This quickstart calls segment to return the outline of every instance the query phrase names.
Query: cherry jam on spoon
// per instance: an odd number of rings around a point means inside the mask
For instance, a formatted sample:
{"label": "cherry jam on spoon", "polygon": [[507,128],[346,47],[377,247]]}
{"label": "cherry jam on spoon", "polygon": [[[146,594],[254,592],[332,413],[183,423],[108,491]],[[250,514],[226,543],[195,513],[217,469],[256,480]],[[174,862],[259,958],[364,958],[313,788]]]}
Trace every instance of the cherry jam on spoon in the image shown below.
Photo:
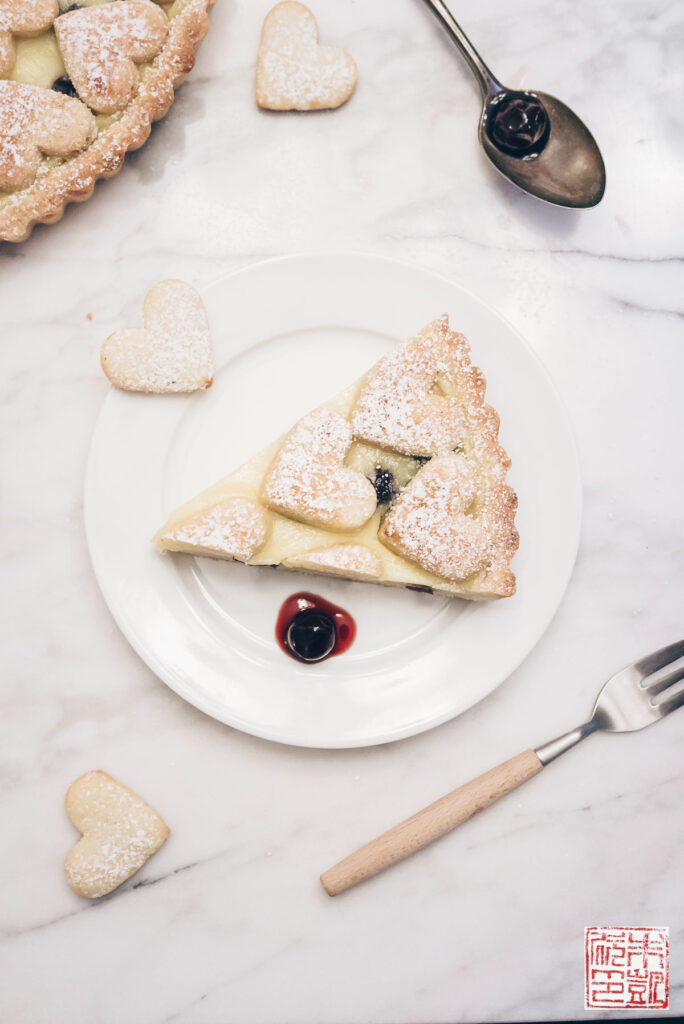
{"label": "cherry jam on spoon", "polygon": [[299,592],[289,596],[280,608],[276,625],[276,638],[281,649],[296,660],[307,663],[318,663],[329,657],[343,653],[352,645],[356,634],[356,626],[353,618],[347,611],[310,592]]}
{"label": "cherry jam on spoon", "polygon": [[482,89],[483,106],[479,127],[479,140],[487,156],[496,169],[523,190],[549,203],[572,208],[589,208],[599,203],[605,191],[606,175],[600,150],[588,129],[572,110],[555,97],[538,91],[517,91],[508,89],[496,79],[456,21],[443,0],[423,0],[445,26],[451,38],[463,54]]}

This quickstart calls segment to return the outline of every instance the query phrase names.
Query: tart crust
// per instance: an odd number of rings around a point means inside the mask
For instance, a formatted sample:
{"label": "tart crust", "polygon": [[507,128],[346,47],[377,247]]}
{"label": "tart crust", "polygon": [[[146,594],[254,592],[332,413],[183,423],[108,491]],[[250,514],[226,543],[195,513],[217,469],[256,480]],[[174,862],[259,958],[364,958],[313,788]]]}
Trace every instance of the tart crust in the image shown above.
{"label": "tart crust", "polygon": [[60,220],[68,203],[86,201],[92,194],[97,180],[112,177],[120,170],[127,152],[140,148],[150,135],[152,123],[165,115],[173,103],[175,89],[194,66],[196,48],[207,33],[209,25],[208,11],[216,0],[189,0],[172,20],[164,47],[143,74],[138,92],[124,110],[121,117],[99,133],[95,140],[86,150],[58,165],[45,160],[33,184],[19,192],[6,194],[0,204],[0,240],[18,242],[25,240],[37,223],[54,223]]}

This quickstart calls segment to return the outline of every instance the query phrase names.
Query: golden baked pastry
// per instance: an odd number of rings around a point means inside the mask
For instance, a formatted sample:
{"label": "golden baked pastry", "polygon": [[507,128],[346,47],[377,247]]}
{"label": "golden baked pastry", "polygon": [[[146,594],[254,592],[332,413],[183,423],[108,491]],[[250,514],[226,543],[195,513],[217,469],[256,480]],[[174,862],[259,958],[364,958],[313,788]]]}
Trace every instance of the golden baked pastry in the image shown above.
{"label": "golden baked pastry", "polygon": [[260,108],[278,111],[293,110],[304,111],[334,109],[345,103],[354,92],[358,75],[357,65],[351,55],[341,48],[319,44],[317,20],[309,8],[295,0],[283,0],[268,13],[264,21],[257,58],[256,77],[256,101]]}
{"label": "golden baked pastry", "polygon": [[101,348],[101,367],[113,385],[123,390],[159,393],[190,392],[210,387],[213,380],[213,359],[208,319],[201,297],[192,286],[182,281],[170,279],[154,285],[146,295],[143,305],[144,326],[140,328],[124,328],[109,336]]}
{"label": "golden baked pastry", "polygon": [[485,379],[472,363],[467,338],[451,330],[445,315],[380,361],[370,372],[341,395],[303,417],[287,435],[173,513],[154,538],[158,549],[309,571],[478,600],[508,597],[516,591],[510,564],[519,543],[514,521],[518,498],[505,479],[511,462],[498,440],[499,417],[485,401]]}
{"label": "golden baked pastry", "polygon": [[59,221],[67,203],[88,199],[98,179],[112,176],[119,170],[128,151],[140,147],[149,136],[152,122],[164,116],[173,102],[175,88],[194,65],[196,48],[208,29],[208,10],[215,0],[176,0],[169,4],[139,0],[0,0],[0,240],[20,241],[26,238],[35,224]]}
{"label": "golden baked pastry", "polygon": [[145,862],[159,849],[169,835],[169,828],[157,813],[136,794],[102,770],[90,770],[73,783],[66,794],[65,805],[67,817],[83,835],[65,858],[65,872],[68,884],[79,895],[93,900],[111,892],[142,867]]}

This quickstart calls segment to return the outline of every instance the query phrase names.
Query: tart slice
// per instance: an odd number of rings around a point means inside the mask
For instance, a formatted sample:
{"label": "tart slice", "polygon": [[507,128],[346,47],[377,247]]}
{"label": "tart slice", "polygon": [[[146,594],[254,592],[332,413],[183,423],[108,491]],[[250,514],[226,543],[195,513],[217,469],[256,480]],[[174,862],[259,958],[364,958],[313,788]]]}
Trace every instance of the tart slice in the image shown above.
{"label": "tart slice", "polygon": [[505,478],[511,462],[498,441],[499,417],[484,400],[485,379],[472,363],[466,337],[451,330],[445,315],[379,362],[363,378],[334,399],[303,417],[287,434],[173,513],[154,538],[158,549],[301,570],[479,600],[512,596],[516,589],[510,562],[519,544],[514,518],[518,500]]}

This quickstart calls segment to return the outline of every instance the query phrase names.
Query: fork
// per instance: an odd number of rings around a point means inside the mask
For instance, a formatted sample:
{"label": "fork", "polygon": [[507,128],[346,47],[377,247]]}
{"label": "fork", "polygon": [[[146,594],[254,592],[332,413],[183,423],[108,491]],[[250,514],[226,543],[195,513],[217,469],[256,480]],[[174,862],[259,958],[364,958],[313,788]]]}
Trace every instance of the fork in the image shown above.
{"label": "fork", "polygon": [[619,671],[606,682],[596,700],[591,718],[587,722],[535,749],[528,749],[439,799],[362,847],[322,874],[320,880],[327,893],[334,896],[373,876],[450,832],[539,773],[549,763],[595,732],[629,732],[641,729],[661,719],[684,704],[684,688],[670,693],[684,678],[684,639],[660,649]]}

